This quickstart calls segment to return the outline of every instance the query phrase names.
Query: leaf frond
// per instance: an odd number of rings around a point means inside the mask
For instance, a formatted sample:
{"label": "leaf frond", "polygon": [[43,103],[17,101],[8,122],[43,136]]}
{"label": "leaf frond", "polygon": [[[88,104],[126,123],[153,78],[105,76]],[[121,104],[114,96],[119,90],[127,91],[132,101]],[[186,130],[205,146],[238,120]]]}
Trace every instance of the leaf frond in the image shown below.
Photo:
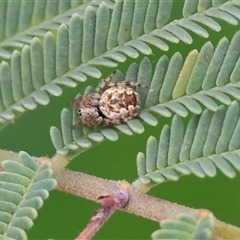
{"label": "leaf frond", "polygon": [[[150,87],[153,91],[148,97],[145,103],[147,107],[150,107],[150,111],[154,112],[163,116],[169,115],[169,110],[185,118],[190,113],[199,114],[203,111],[203,107],[215,112],[218,108],[218,103],[229,105],[231,102],[231,98],[239,99],[239,74],[237,77],[237,72],[239,68],[240,54],[239,48],[237,46],[240,39],[240,32],[237,32],[229,43],[226,38],[221,39],[214,52],[213,46],[209,41],[204,45],[199,53],[195,50],[191,51],[186,58],[184,64],[181,54],[177,52],[169,61],[164,55],[157,63]],[[157,104],[158,99],[160,103]]]}
{"label": "leaf frond", "polygon": [[[231,96],[239,100],[239,78],[235,72],[238,68],[240,56],[240,50],[236,48],[240,38],[240,32],[236,32],[230,44],[226,38],[221,39],[214,52],[212,44],[208,42],[204,45],[199,53],[193,49],[186,58],[184,64],[182,55],[176,52],[170,60],[164,55],[158,61],[154,67],[146,56],[138,65],[134,63],[129,66],[125,79],[130,80],[137,80],[138,82],[149,86],[149,92],[144,89],[137,89],[141,97],[142,109],[139,118],[149,125],[156,126],[158,122],[156,115],[164,117],[172,117],[172,112],[184,118],[190,114],[200,114],[206,108],[213,112],[217,111],[219,104],[229,105],[232,103]],[[72,138],[65,139],[64,135],[71,136],[72,134],[71,124],[78,121],[75,115],[74,120],[70,120],[70,115],[68,120],[61,119],[62,125],[63,141],[58,139],[61,134],[59,130],[52,128],[51,133],[51,137],[55,147],[59,154],[65,155],[69,153],[67,145],[70,144],[71,147],[77,148],[76,144],[72,145],[77,140]],[[138,118],[128,122],[126,127],[121,126],[116,126],[116,128],[126,134],[141,133],[145,130]],[[65,133],[64,128],[68,129],[69,133]],[[108,136],[109,141],[114,139]],[[80,138],[85,138],[84,133]],[[88,147],[92,147],[89,141]],[[68,122],[66,127],[64,121]],[[115,135],[114,140],[118,140]]]}
{"label": "leaf frond", "polygon": [[25,231],[33,226],[33,221],[37,216],[37,210],[42,207],[44,200],[48,198],[50,190],[54,189],[56,186],[56,181],[51,178],[52,172],[49,165],[45,164],[39,167],[33,158],[25,152],[20,152],[19,155],[20,162],[9,160],[2,161],[2,167],[4,171],[0,173],[0,227],[0,235],[2,238],[21,239],[28,239]]}
{"label": "leaf frond", "polygon": [[1,22],[0,47],[0,57],[6,60],[11,58],[12,53],[14,48],[21,48],[25,45],[29,45],[34,36],[40,38],[44,36],[48,31],[56,31],[62,23],[69,24],[70,19],[72,14],[76,13],[81,16],[83,16],[85,9],[90,5],[97,7],[102,2],[96,1],[86,1],[82,0],[78,1],[73,1],[63,2],[58,0],[56,1],[39,1],[23,2],[19,1],[15,2],[9,1],[2,1],[0,4],[1,14],[3,18]]}
{"label": "leaf frond", "polygon": [[210,240],[213,232],[214,222],[214,218],[212,214],[208,214],[204,217],[199,220],[198,220],[194,217],[188,214],[184,213],[178,215],[177,219],[174,219],[176,220],[170,219],[164,220],[160,222],[161,229],[157,230],[156,231],[152,233],[151,238],[154,239],[179,239],[196,240],[200,239],[205,240]]}
{"label": "leaf frond", "polygon": [[186,175],[193,174],[200,178],[207,177],[215,177],[218,168],[222,173],[228,177],[233,178],[236,174],[235,170],[240,171],[240,157],[239,153],[240,145],[239,134],[240,128],[239,105],[238,101],[233,101],[228,108],[221,105],[215,113],[207,109],[200,115],[193,115],[184,130],[183,119],[177,115],[173,116],[171,127],[165,125],[160,134],[158,143],[156,138],[152,136],[148,139],[146,147],[146,154],[139,152],[137,156],[137,169],[139,178],[133,182],[134,187],[142,191],[146,191],[156,185],[168,180],[177,181],[181,176]]}
{"label": "leaf frond", "polygon": [[[210,9],[225,8],[229,11],[237,12],[234,6],[236,2],[223,3],[217,6],[213,6],[203,12],[194,14],[187,18],[169,23],[172,6],[172,1],[151,1],[145,4],[141,4],[137,1],[118,1],[114,4],[110,1],[103,2],[95,1],[76,7],[76,3],[71,3],[74,8],[56,16],[53,25],[48,22],[47,26],[38,26],[34,34],[26,33],[30,38],[29,42],[24,41],[25,37],[21,41],[16,39],[15,44],[21,42],[21,53],[16,50],[10,54],[10,62],[2,62],[0,68],[1,75],[0,114],[0,127],[6,126],[26,110],[34,110],[38,104],[46,105],[50,102],[49,95],[58,96],[62,94],[61,86],[76,87],[79,82],[87,81],[87,76],[95,78],[101,78],[101,71],[97,68],[102,66],[113,68],[128,58],[137,58],[140,53],[147,55],[152,54],[151,45],[166,52],[169,48],[167,41],[175,43],[182,41],[188,44],[192,42],[191,36],[184,28],[194,30],[200,37],[208,37],[207,31],[191,19],[195,16],[205,16]],[[216,105],[209,98],[200,96],[196,98],[216,111]],[[176,61],[179,70],[181,67],[181,57],[178,53],[169,64],[169,67]],[[169,97],[169,89],[166,94],[162,94],[161,101],[166,101]],[[178,109],[179,104],[173,103],[169,105],[173,109]],[[209,44],[205,47],[211,58],[211,48]],[[182,106],[179,114],[187,115]],[[56,37],[48,30],[57,30]],[[33,35],[43,37],[43,42],[36,37],[32,38]],[[193,87],[189,87],[188,92],[194,91]],[[208,18],[215,22],[208,13]],[[14,33],[19,30],[15,27]],[[197,105],[193,99],[192,104]],[[64,6],[65,10],[70,8]],[[44,16],[40,14],[39,19]],[[138,16],[142,16],[140,21]],[[204,26],[204,21],[200,21]],[[164,88],[169,87],[164,84]]]}

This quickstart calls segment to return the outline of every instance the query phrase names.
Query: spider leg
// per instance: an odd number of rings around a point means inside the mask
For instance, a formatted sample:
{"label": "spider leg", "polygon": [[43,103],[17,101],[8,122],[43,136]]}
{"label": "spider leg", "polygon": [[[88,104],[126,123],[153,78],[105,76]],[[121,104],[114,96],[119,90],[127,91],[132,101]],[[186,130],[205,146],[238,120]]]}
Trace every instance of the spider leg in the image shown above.
{"label": "spider leg", "polygon": [[104,118],[103,121],[105,125],[114,124],[122,124],[126,123],[126,121],[122,119],[112,119]]}
{"label": "spider leg", "polygon": [[149,88],[148,86],[137,82],[129,81],[115,82],[111,82],[112,80],[113,75],[117,72],[115,71],[109,75],[106,79],[99,84],[95,90],[98,93],[103,92],[101,91],[105,88],[108,88],[116,86],[129,86],[134,87]]}
{"label": "spider leg", "polygon": [[75,100],[68,102],[68,105],[75,106],[77,106],[79,104],[80,98],[83,98],[81,97],[77,98]]}
{"label": "spider leg", "polygon": [[110,74],[107,78],[98,85],[95,91],[98,93],[102,91],[104,88],[109,87],[109,85],[112,83],[110,83],[112,80],[113,75],[117,72],[115,70],[114,72]]}
{"label": "spider leg", "polygon": [[[125,86],[138,87],[145,88],[149,88],[148,86],[137,82],[129,81],[121,81],[123,82],[111,83],[109,85],[111,84],[112,86],[109,87],[116,86],[116,85],[119,86]],[[113,84],[115,85],[112,85]]]}
{"label": "spider leg", "polygon": [[80,113],[79,121],[72,126],[73,129],[77,128],[81,126],[86,127],[98,126],[102,124],[103,120],[102,116],[100,116],[96,110],[89,108],[91,109],[84,109],[84,108],[81,110],[85,112]]}
{"label": "spider leg", "polygon": [[107,86],[108,88],[120,86],[123,87],[138,87],[145,88],[149,88],[148,86],[137,82],[129,81],[123,81],[121,82],[108,82],[105,87]]}
{"label": "spider leg", "polygon": [[74,126],[73,124],[71,128],[74,129],[76,129],[80,127],[82,125],[78,122],[74,124]]}

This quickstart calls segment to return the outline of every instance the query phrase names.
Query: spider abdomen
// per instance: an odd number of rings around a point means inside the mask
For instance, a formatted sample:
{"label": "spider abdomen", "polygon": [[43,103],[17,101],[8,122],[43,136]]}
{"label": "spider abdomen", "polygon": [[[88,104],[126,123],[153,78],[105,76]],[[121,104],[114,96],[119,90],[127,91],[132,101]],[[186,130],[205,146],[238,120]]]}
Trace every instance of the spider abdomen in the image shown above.
{"label": "spider abdomen", "polygon": [[102,113],[106,116],[105,123],[111,122],[117,124],[121,123],[125,123],[134,117],[136,117],[139,113],[141,105],[139,94],[131,88],[130,88],[126,86],[121,86],[117,85],[119,86],[114,86],[107,89],[103,92],[99,101],[99,108]]}

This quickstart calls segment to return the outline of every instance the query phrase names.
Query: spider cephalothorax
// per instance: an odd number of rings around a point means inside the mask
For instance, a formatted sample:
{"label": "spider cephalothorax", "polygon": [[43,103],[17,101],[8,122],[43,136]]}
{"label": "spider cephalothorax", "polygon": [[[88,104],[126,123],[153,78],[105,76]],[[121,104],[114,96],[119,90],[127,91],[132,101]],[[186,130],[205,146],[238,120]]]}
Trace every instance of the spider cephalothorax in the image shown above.
{"label": "spider cephalothorax", "polygon": [[74,100],[72,103],[77,109],[79,117],[79,121],[76,125],[88,126],[97,126],[101,124],[120,124],[125,123],[138,115],[140,111],[141,103],[140,98],[138,93],[128,86],[136,86],[145,87],[147,86],[134,82],[130,82],[128,81],[112,83],[111,80],[114,73],[112,73],[108,78],[103,81],[95,90],[95,92],[88,95],[82,96]]}

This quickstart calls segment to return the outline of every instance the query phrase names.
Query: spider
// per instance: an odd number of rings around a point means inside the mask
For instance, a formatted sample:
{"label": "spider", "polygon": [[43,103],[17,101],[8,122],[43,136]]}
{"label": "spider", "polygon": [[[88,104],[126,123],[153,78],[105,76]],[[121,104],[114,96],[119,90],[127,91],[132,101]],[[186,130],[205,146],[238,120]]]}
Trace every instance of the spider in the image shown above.
{"label": "spider", "polygon": [[98,86],[95,90],[95,92],[78,98],[71,102],[72,105],[76,107],[79,118],[79,122],[72,127],[83,126],[87,126],[85,127],[113,124],[122,124],[127,122],[138,115],[140,111],[141,105],[139,94],[131,88],[127,86],[135,87],[135,86],[147,88],[148,87],[144,85],[139,83],[129,81],[117,82],[111,82],[113,75],[117,72],[115,71],[110,75],[101,83]]}

